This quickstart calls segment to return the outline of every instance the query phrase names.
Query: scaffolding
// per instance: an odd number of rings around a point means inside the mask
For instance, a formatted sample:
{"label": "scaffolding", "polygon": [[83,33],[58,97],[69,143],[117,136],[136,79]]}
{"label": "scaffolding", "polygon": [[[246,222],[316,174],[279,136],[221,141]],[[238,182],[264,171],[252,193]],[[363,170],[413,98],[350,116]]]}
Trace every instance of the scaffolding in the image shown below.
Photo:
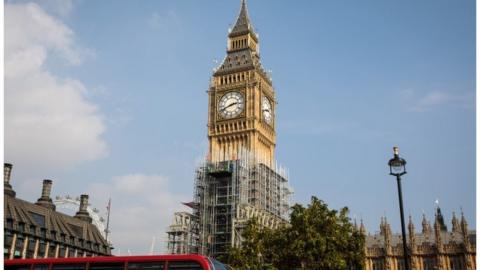
{"label": "scaffolding", "polygon": [[167,242],[167,249],[170,254],[181,254],[198,253],[197,247],[198,245],[198,238],[196,233],[195,235],[195,227],[198,223],[194,215],[190,213],[186,212],[175,212],[173,222],[169,227],[167,233],[168,237]]}
{"label": "scaffolding", "polygon": [[270,161],[267,165],[265,159],[256,157],[249,151],[245,149],[240,149],[236,154],[236,159],[228,160],[216,159],[212,161],[207,160],[196,169],[193,209],[194,220],[197,224],[190,234],[198,236],[198,253],[215,257],[223,254],[227,251],[228,247],[241,245],[242,240],[242,231],[247,221],[252,218],[256,218],[262,226],[274,228],[286,223],[291,205],[290,200],[293,190],[288,184],[288,170]]}

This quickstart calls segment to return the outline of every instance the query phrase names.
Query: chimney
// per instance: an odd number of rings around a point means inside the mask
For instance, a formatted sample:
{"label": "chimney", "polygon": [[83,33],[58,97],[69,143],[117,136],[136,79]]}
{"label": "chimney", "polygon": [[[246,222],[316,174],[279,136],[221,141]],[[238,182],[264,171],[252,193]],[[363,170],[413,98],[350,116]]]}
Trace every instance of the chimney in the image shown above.
{"label": "chimney", "polygon": [[42,190],[42,194],[40,198],[37,200],[36,204],[50,209],[54,211],[55,211],[56,208],[51,198],[50,199],[50,195],[52,187],[52,180],[46,179],[44,180],[43,181]]}
{"label": "chimney", "polygon": [[85,194],[82,194],[80,198],[80,205],[79,210],[74,217],[85,221],[89,223],[92,223],[92,219],[89,214],[87,210],[88,204],[88,200],[89,196]]}
{"label": "chimney", "polygon": [[12,168],[12,164],[8,163],[4,163],[4,195],[15,197],[16,193],[15,192],[10,184],[10,180]]}

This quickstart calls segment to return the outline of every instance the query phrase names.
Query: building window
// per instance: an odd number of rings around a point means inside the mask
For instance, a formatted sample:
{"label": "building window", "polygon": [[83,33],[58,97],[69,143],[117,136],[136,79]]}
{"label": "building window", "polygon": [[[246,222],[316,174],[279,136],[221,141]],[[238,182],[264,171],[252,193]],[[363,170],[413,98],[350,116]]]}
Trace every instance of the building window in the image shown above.
{"label": "building window", "polygon": [[70,257],[75,257],[75,252],[76,248],[73,246],[69,246],[68,251],[68,252],[67,256]]}
{"label": "building window", "polygon": [[25,233],[25,223],[21,222],[18,224],[18,231],[23,233],[24,231]]}
{"label": "building window", "polygon": [[56,244],[54,242],[50,242],[49,247],[48,253],[48,257],[53,258],[55,257],[56,249]]}
{"label": "building window", "polygon": [[7,219],[6,222],[6,228],[9,229],[13,229],[13,220],[11,219]]}
{"label": "building window", "polygon": [[45,257],[46,245],[46,243],[44,239],[40,239],[39,242],[39,247],[37,253],[37,258],[41,258]]}
{"label": "building window", "polygon": [[450,269],[453,270],[464,270],[463,258],[459,256],[453,256],[451,257],[450,258]]}
{"label": "building window", "polygon": [[15,244],[14,254],[14,258],[21,258],[22,256],[23,247],[24,243],[24,236],[21,234],[17,234],[17,236]]}
{"label": "building window", "polygon": [[32,235],[36,234],[36,227],[32,225],[29,227],[29,230]]}
{"label": "building window", "polygon": [[433,257],[425,257],[423,260],[423,270],[435,270],[435,258]]}
{"label": "building window", "polygon": [[29,237],[28,245],[26,253],[26,258],[33,258],[36,244],[36,238],[32,237]]}
{"label": "building window", "polygon": [[41,227],[45,227],[45,216],[37,213],[31,212],[29,212],[30,215],[38,226]]}
{"label": "building window", "polygon": [[402,258],[397,258],[397,270],[405,270],[404,259]]}
{"label": "building window", "polygon": [[379,259],[374,259],[372,262],[372,269],[375,270],[381,270],[385,269],[383,267],[383,260]]}
{"label": "building window", "polygon": [[59,247],[59,252],[58,257],[60,258],[64,258],[65,256],[65,252],[66,250],[64,245],[62,244],[60,244]]}

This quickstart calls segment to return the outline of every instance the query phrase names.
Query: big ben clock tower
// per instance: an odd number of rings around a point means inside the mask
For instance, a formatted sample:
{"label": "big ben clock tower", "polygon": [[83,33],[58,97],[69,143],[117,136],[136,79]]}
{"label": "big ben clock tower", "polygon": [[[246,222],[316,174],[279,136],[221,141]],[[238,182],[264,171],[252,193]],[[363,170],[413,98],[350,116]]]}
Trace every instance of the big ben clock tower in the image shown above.
{"label": "big ben clock tower", "polygon": [[198,253],[213,257],[225,255],[229,248],[243,245],[242,231],[249,220],[255,217],[262,227],[276,228],[287,222],[290,205],[290,198],[293,192],[288,183],[288,170],[276,164],[274,156],[276,144],[275,119],[276,98],[271,79],[262,67],[260,60],[258,36],[255,32],[249,18],[245,0],[241,0],[240,12],[234,26],[229,32],[226,57],[214,71],[209,90],[208,123],[208,137],[209,141],[208,158],[196,168],[193,201],[187,205],[193,208],[192,214],[176,213],[175,221],[182,223],[172,225],[168,235],[168,248],[171,253]]}
{"label": "big ben clock tower", "polygon": [[240,12],[234,26],[229,32],[228,37],[227,54],[219,67],[215,69],[209,91],[209,118],[208,125],[209,155],[212,161],[234,160],[242,148],[248,151],[259,161],[270,166],[274,162],[275,142],[275,109],[276,101],[271,79],[261,65],[259,51],[259,40],[250,21],[245,1],[242,0]]}

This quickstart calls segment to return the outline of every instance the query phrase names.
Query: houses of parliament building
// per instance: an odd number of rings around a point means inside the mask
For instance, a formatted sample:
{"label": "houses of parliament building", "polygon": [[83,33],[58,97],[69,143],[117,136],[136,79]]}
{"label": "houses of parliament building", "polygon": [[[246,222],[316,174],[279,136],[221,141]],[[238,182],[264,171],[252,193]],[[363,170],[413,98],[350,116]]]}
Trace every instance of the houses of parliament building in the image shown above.
{"label": "houses of parliament building", "polygon": [[[476,230],[469,230],[467,221],[462,213],[460,222],[457,218],[454,212],[451,222],[451,230],[448,232],[443,216],[439,207],[437,206],[433,227],[424,214],[421,226],[421,230],[417,232],[411,218],[409,218],[407,239],[409,263],[411,270],[472,270],[476,269]],[[404,264],[403,247],[401,234],[393,234],[386,218],[382,217],[380,224],[380,229],[379,233],[373,235],[367,234],[362,222],[360,229],[366,237],[365,248],[365,270],[404,270]]]}

